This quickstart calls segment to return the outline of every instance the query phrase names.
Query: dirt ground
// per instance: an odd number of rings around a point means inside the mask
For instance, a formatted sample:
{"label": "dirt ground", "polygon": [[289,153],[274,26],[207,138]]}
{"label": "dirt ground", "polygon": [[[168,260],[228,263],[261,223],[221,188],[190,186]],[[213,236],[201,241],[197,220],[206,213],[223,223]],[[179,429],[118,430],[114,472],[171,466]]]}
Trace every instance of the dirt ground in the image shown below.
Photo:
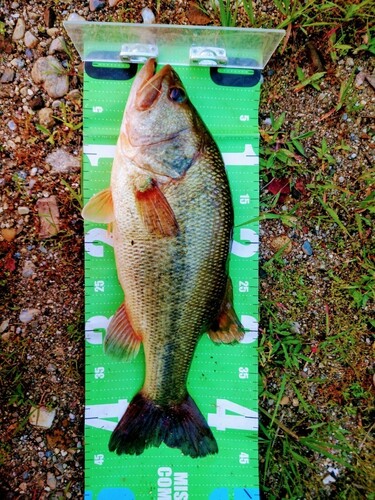
{"label": "dirt ground", "polygon": [[[83,498],[84,335],[83,330],[83,227],[80,211],[80,162],[82,151],[82,65],[61,23],[74,13],[89,21],[142,22],[141,10],[148,5],[157,13],[159,3],[145,2],[69,0],[32,2],[7,0],[0,3],[0,118],[0,329],[0,498]],[[261,211],[279,215],[262,221],[261,280],[261,329],[260,364],[264,391],[260,402],[266,412],[272,413],[279,393],[282,358],[275,354],[277,335],[269,338],[272,318],[291,323],[309,361],[299,364],[294,382],[300,389],[307,379],[313,380],[303,394],[303,400],[318,407],[326,420],[333,411],[358,446],[357,429],[362,428],[364,437],[371,428],[371,413],[366,402],[373,390],[371,359],[374,308],[371,279],[364,281],[362,271],[373,250],[373,228],[366,200],[372,193],[370,178],[374,157],[374,64],[367,52],[350,53],[337,50],[337,58],[332,58],[332,48],[320,32],[305,33],[294,26],[285,43],[265,68],[259,120],[266,160],[282,147],[293,153],[288,159],[271,161],[263,169]],[[206,12],[192,2],[180,0],[173,2],[161,2],[157,22],[183,24],[221,24],[218,16],[205,1]],[[282,406],[282,425],[290,429],[293,421],[301,419],[292,432],[300,434],[307,421],[301,402],[290,384],[276,403]],[[275,27],[284,19],[272,2],[254,3],[259,26]],[[29,423],[29,414],[32,407],[55,412],[52,426],[44,430]],[[353,343],[343,346],[339,354],[327,343],[324,355],[318,352],[323,342],[345,330],[353,333]],[[318,486],[314,498],[337,497],[351,479],[349,474],[342,483],[334,479],[328,487]],[[325,71],[318,91],[310,83],[298,89],[297,65],[306,76]],[[362,408],[349,414],[339,412],[343,401],[358,409],[353,394],[356,383]],[[267,482],[276,491],[279,471],[266,470]],[[314,129],[314,135],[303,137],[303,154],[291,139]],[[42,66],[47,56],[53,58],[55,80]],[[286,112],[280,134],[271,121]],[[321,462],[317,482],[322,481],[328,464],[319,455]],[[245,13],[239,9],[237,25],[250,26]],[[339,89],[352,78],[349,92],[343,97]],[[278,498],[291,498],[284,488]],[[346,288],[360,279],[361,283],[355,289]],[[323,377],[330,382],[323,385],[315,381]],[[363,482],[357,491],[367,496]],[[361,294],[348,295],[347,289]],[[352,329],[354,322],[362,333]],[[281,179],[282,187],[274,179]]]}

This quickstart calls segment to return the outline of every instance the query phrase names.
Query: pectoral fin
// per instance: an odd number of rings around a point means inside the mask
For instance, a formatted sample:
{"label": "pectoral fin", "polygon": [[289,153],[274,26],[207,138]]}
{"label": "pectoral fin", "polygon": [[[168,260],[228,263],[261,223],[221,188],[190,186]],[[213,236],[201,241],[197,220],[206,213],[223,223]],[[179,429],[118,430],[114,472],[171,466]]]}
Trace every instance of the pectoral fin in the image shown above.
{"label": "pectoral fin", "polygon": [[129,317],[124,304],[122,304],[112,319],[108,327],[104,343],[104,348],[106,353],[118,359],[129,361],[135,358],[139,350],[141,342],[141,337],[134,330],[130,322]]}
{"label": "pectoral fin", "polygon": [[177,236],[179,228],[173,211],[169,203],[164,195],[153,179],[147,179],[144,184],[145,185],[136,188],[135,193],[137,207],[144,224],[150,232],[163,237],[168,236]]}
{"label": "pectoral fin", "polygon": [[109,223],[114,222],[115,219],[114,214],[112,196],[110,188],[108,188],[94,195],[88,202],[85,206],[82,211],[82,217],[86,220],[93,222],[102,223]]}
{"label": "pectoral fin", "polygon": [[233,306],[233,289],[231,279],[228,278],[226,290],[222,304],[217,317],[211,326],[208,333],[211,340],[217,343],[224,343],[226,344],[241,341],[244,335],[244,329],[239,319],[238,318]]}

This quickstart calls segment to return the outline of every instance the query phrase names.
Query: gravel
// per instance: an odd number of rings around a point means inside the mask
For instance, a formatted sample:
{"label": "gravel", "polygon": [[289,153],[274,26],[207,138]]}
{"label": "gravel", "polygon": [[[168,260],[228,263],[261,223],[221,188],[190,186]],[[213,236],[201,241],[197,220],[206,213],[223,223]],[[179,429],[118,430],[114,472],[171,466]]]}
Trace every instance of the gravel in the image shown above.
{"label": "gravel", "polygon": [[[1,116],[4,126],[0,128],[0,193],[0,305],[1,361],[16,360],[16,369],[0,382],[2,410],[0,417],[0,498],[83,498],[83,293],[83,231],[79,208],[66,185],[78,192],[80,185],[80,160],[82,140],[79,130],[71,131],[62,121],[62,108],[69,112],[72,123],[78,123],[82,115],[82,63],[72,47],[62,24],[65,18],[104,21],[142,22],[142,9],[149,5],[145,0],[125,9],[125,3],[119,0],[100,1],[84,0],[53,2],[11,2],[6,0],[0,4],[0,19],[4,24],[4,34],[0,34],[0,82]],[[320,164],[314,147],[325,137],[329,145],[349,138],[350,150],[338,149],[335,153],[336,164],[327,169],[343,188],[359,176],[358,172],[374,164],[374,146],[372,141],[374,94],[372,86],[372,63],[357,56],[339,59],[328,79],[323,81],[321,95],[309,87],[298,93],[290,91],[296,83],[294,67],[297,59],[304,70],[309,69],[304,47],[291,40],[295,55],[273,57],[266,70],[260,110],[260,123],[262,128],[271,126],[270,113],[277,115],[286,111],[285,129],[292,129],[297,122],[302,122],[301,131],[316,129],[316,134],[307,141],[306,150],[311,164],[319,172]],[[314,294],[308,311],[302,318],[294,308],[286,314],[290,304],[282,304],[276,295],[271,278],[266,275],[261,284],[261,293],[268,300],[280,303],[280,314],[292,320],[293,332],[298,335],[321,329],[324,315],[325,298],[330,286],[326,274],[327,269],[339,269],[353,258],[342,250],[324,246],[338,227],[333,223],[323,231],[314,227],[297,211],[301,223],[296,227],[288,227],[278,220],[264,221],[262,227],[261,260],[270,260],[283,246],[286,265],[303,271],[306,280],[314,285]],[[360,110],[354,119],[348,110],[321,123],[320,118],[337,104],[338,88],[328,82],[346,80],[358,66],[365,77],[357,79],[358,101],[351,104]],[[156,19],[159,23],[209,23],[211,19],[191,2],[178,1],[164,5]],[[323,365],[301,368],[301,379],[331,377],[333,368]],[[322,464],[322,481],[328,486],[334,484],[340,472]],[[40,427],[28,421],[31,408],[48,417],[48,427]],[[282,402],[286,412],[298,407],[298,400],[289,393]],[[297,202],[289,192],[283,200],[283,212],[288,213]],[[309,399],[315,401],[322,397],[318,387],[311,384]],[[272,6],[265,1],[259,10],[263,16],[273,15]]]}

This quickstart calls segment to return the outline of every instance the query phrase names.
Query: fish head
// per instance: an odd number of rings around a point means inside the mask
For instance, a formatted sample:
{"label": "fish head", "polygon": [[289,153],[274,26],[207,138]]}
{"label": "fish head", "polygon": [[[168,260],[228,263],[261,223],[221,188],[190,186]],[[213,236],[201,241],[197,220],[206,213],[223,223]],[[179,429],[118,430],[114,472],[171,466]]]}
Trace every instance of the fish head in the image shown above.
{"label": "fish head", "polygon": [[179,77],[171,66],[167,65],[156,73],[156,59],[149,59],[137,75],[130,92],[124,115],[121,131],[124,154],[131,157],[142,168],[157,174],[173,178],[180,178],[191,165],[199,153],[203,141],[202,127],[205,128],[189,98]]}

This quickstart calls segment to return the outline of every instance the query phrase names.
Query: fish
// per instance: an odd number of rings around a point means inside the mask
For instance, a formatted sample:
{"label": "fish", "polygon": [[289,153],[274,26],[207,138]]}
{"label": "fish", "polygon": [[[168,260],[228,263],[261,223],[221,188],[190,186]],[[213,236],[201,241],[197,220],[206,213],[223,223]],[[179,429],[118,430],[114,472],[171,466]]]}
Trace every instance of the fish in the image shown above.
{"label": "fish", "polygon": [[230,188],[221,154],[212,136],[193,105],[177,73],[169,64],[156,71],[156,59],[149,59],[135,77],[126,105],[113,160],[110,187],[93,196],[84,207],[82,215],[85,220],[109,224],[112,229],[118,279],[124,291],[124,300],[108,325],[104,345],[106,353],[124,361],[131,361],[136,357],[142,343],[145,357],[145,373],[143,386],[130,402],[109,440],[109,450],[118,454],[139,455],[148,447],[158,447],[163,443],[193,458],[216,454],[218,450],[217,442],[205,418],[187,390],[187,379],[198,341],[206,332],[215,343],[233,344],[243,339],[244,330],[233,307],[233,288],[228,272],[228,259],[231,247],[234,218]]}

